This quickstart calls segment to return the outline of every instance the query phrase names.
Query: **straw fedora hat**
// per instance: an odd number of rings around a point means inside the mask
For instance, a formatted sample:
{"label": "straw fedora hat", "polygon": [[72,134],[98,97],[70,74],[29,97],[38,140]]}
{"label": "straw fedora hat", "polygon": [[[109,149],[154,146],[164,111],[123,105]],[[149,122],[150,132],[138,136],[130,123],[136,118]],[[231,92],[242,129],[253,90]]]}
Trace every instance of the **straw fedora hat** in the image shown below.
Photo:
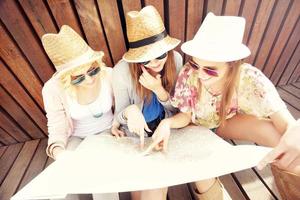
{"label": "straw fedora hat", "polygon": [[54,76],[60,75],[69,70],[94,61],[98,60],[102,60],[104,53],[101,51],[95,51],[91,49],[88,45],[72,28],[67,25],[63,25],[60,30],[58,34],[49,33],[42,36],[42,43],[45,50],[50,59],[54,65],[57,71]]}
{"label": "straw fedora hat", "polygon": [[245,19],[241,17],[233,16],[216,16],[211,12],[207,14],[207,15],[193,39],[184,43],[181,47],[182,51],[187,54],[191,56],[196,57],[203,60],[209,61],[222,62],[226,62],[238,60],[248,57],[251,53],[248,47],[242,43],[243,39],[244,32],[245,26]]}
{"label": "straw fedora hat", "polygon": [[123,55],[123,59],[128,62],[135,62],[133,63],[149,61],[158,57],[164,53],[173,49],[180,43],[180,40],[171,37],[167,34],[161,17],[156,9],[152,6],[145,6],[142,10],[138,11],[131,11],[127,13],[126,17],[126,21],[127,35],[129,43],[129,50]]}

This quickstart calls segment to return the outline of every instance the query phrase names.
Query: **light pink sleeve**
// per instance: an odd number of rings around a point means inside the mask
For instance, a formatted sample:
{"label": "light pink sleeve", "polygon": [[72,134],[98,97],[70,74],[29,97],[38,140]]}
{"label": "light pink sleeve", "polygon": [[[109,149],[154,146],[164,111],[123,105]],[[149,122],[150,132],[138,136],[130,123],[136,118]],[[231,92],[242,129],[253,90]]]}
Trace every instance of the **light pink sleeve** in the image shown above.
{"label": "light pink sleeve", "polygon": [[48,142],[48,146],[46,150],[48,156],[52,157],[52,152],[53,147],[57,146],[61,146],[64,148],[66,147],[68,138],[69,124],[66,115],[65,110],[63,106],[61,97],[56,88],[55,82],[50,79],[44,86],[42,90],[42,94],[44,103],[44,107],[46,112],[48,131],[49,135],[47,136],[49,137]]}

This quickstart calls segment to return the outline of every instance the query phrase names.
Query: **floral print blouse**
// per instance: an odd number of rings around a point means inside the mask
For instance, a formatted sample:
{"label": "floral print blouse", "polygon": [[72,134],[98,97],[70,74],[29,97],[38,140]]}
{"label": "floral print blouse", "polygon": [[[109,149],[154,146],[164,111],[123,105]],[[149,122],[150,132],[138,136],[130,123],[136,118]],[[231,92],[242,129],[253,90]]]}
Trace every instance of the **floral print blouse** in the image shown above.
{"label": "floral print blouse", "polygon": [[[287,107],[280,97],[271,81],[258,69],[250,65],[245,63],[241,67],[239,84],[233,96],[230,107],[226,117],[227,119],[232,117],[237,113],[242,113],[256,116],[260,118],[266,118],[278,111]],[[219,118],[218,114],[222,95],[212,95],[202,84],[201,93],[201,98],[197,99],[198,89],[198,72],[188,64],[186,64],[179,74],[176,85],[174,94],[171,100],[172,105],[178,108],[182,112],[192,112],[192,122],[194,123],[211,129],[219,127]]]}

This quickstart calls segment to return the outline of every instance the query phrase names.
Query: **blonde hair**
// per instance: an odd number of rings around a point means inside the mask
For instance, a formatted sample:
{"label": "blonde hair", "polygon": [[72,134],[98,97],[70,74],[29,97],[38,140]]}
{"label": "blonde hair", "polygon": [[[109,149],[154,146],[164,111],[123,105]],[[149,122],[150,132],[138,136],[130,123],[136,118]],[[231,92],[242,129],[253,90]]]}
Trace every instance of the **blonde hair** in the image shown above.
{"label": "blonde hair", "polygon": [[[224,85],[222,93],[222,96],[220,104],[219,116],[220,122],[220,126],[224,126],[226,122],[226,117],[228,110],[230,107],[231,102],[234,92],[237,87],[239,83],[238,80],[239,82],[240,69],[242,64],[242,60],[238,60],[236,61],[228,62],[228,69],[225,75],[226,79]],[[200,79],[198,79],[198,86],[197,99],[201,99],[202,85]],[[199,73],[196,70],[195,73]]]}
{"label": "blonde hair", "polygon": [[75,74],[81,74],[86,73],[87,70],[92,66],[100,66],[100,68],[106,67],[105,66],[105,65],[101,60],[97,60],[95,61],[81,65],[73,69],[69,70],[61,75],[60,78],[60,83],[62,88],[67,91],[67,92],[70,96],[75,97],[76,93],[75,87],[71,84],[71,76],[73,76]]}
{"label": "blonde hair", "polygon": [[[177,74],[176,72],[176,68],[174,58],[174,52],[169,50],[167,59],[164,67],[162,71],[162,85],[166,91],[170,94],[173,92]],[[136,87],[136,91],[141,100],[146,99],[146,102],[149,103],[151,99],[152,95],[152,92],[146,88],[142,86],[138,80],[142,73],[143,73],[140,64],[136,63],[130,63],[129,66],[130,71],[133,82]]]}

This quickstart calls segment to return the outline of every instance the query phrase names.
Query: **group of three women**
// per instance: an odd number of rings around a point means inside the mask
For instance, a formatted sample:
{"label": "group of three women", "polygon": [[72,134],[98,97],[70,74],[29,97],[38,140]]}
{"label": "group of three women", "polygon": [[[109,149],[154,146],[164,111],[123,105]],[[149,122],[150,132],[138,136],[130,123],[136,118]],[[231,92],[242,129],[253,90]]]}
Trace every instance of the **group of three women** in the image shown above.
{"label": "group of three women", "polygon": [[[48,120],[49,141],[46,154],[56,159],[67,149],[75,149],[84,137],[95,134],[112,134],[117,137],[127,136],[140,137],[140,144],[143,149],[145,137],[153,137],[153,143],[147,148],[146,152],[150,152],[154,148],[158,150],[162,149],[166,151],[171,128],[182,128],[191,123],[209,128],[218,135],[224,138],[249,140],[265,146],[278,147],[261,163],[262,167],[275,159],[280,152],[281,158],[276,165],[294,173],[300,173],[299,145],[288,143],[299,137],[299,125],[288,111],[272,83],[256,68],[241,61],[250,55],[250,51],[242,42],[245,24],[245,20],[240,17],[226,16],[216,16],[209,12],[192,41],[185,42],[182,46],[182,51],[192,58],[183,66],[181,55],[173,49],[180,44],[180,40],[171,37],[167,34],[160,16],[154,6],[148,6],[139,11],[132,11],[126,14],[127,35],[129,43],[129,49],[113,69],[106,67],[102,60],[103,52],[92,50],[78,34],[68,26],[64,25],[58,34],[45,34],[42,38],[44,49],[53,63],[57,71],[49,81],[43,86],[43,98]],[[199,199],[230,199],[218,178],[192,183],[194,198]],[[132,199],[166,199],[167,188],[160,189],[132,192]],[[119,198],[114,194],[109,194],[100,198],[108,199]]]}

